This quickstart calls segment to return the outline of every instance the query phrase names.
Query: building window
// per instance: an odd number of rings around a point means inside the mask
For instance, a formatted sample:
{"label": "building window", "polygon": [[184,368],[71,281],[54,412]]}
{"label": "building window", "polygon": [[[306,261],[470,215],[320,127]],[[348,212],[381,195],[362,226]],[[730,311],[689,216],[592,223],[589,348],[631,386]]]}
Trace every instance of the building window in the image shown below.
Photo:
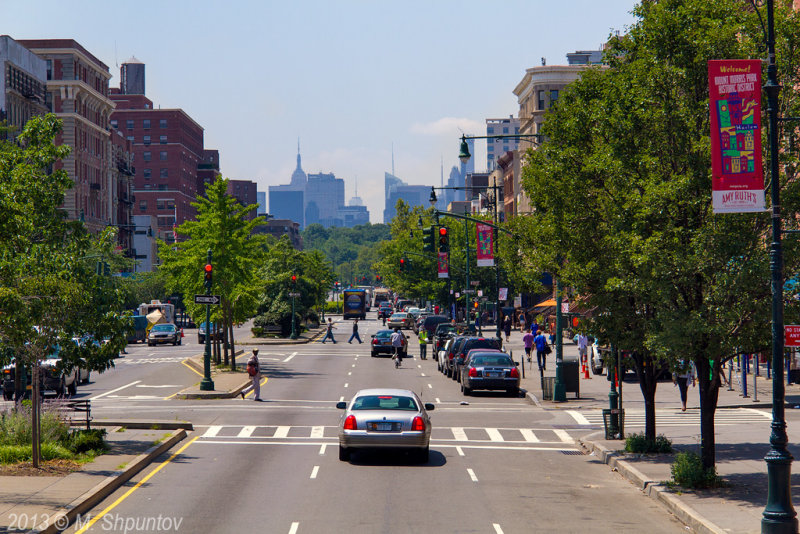
{"label": "building window", "polygon": [[519,134],[519,127],[515,127],[515,134]]}
{"label": "building window", "polygon": [[168,198],[170,199],[157,199],[157,209],[161,210],[165,209],[169,209],[171,210],[175,209],[175,203],[174,199]]}
{"label": "building window", "polygon": [[160,171],[160,177],[163,178],[168,178],[168,169],[166,168],[161,168]]}
{"label": "building window", "polygon": [[552,106],[558,99],[559,95],[559,91],[557,90],[551,90],[550,93],[550,105]]}
{"label": "building window", "polygon": [[152,173],[150,168],[144,168],[143,171],[143,177],[147,179],[149,179],[150,178]]}
{"label": "building window", "polygon": [[161,135],[159,139],[160,144],[166,144],[167,142],[167,136],[165,135]]}
{"label": "building window", "polygon": [[503,151],[506,152],[510,151],[509,150],[509,146],[508,145],[504,145],[503,147]]}
{"label": "building window", "polygon": [[116,129],[117,127],[118,129],[118,121],[116,120],[111,120],[110,123],[111,126]]}
{"label": "building window", "polygon": [[151,161],[151,152],[143,152],[143,160],[146,161]]}
{"label": "building window", "polygon": [[[487,151],[491,153],[492,152],[494,151],[494,147],[492,143],[487,143]],[[492,157],[491,155],[488,157]]]}
{"label": "building window", "polygon": [[139,204],[139,207],[141,211],[145,211],[147,208],[147,201],[145,200],[141,200]]}
{"label": "building window", "polygon": [[165,161],[168,159],[167,152],[168,151],[160,151],[160,152],[159,156],[161,161]]}
{"label": "building window", "polygon": [[544,110],[545,108],[545,91],[543,90],[539,90],[538,92],[537,90],[538,101],[538,105],[537,110]]}
{"label": "building window", "polygon": [[134,121],[132,120],[126,120],[126,127],[129,131],[130,130],[134,129]]}
{"label": "building window", "polygon": [[150,129],[151,127],[150,120],[148,119],[144,119],[143,122],[143,128],[146,129]]}
{"label": "building window", "polygon": [[143,143],[146,145],[150,145],[151,143],[151,138],[149,135],[145,135],[144,137],[143,135]]}
{"label": "building window", "polygon": [[503,134],[508,134],[509,132],[509,131],[508,127],[503,127]]}
{"label": "building window", "polygon": [[489,135],[494,134],[494,128],[492,127],[487,127],[487,134]]}
{"label": "building window", "polygon": [[126,139],[131,142],[133,143],[134,141],[134,136],[127,136]]}
{"label": "building window", "polygon": [[50,59],[46,60],[46,79],[48,80],[52,80],[52,76],[53,66],[52,61],[53,60]]}
{"label": "building window", "polygon": [[167,120],[165,119],[160,119],[159,122],[159,127],[163,129],[167,128]]}

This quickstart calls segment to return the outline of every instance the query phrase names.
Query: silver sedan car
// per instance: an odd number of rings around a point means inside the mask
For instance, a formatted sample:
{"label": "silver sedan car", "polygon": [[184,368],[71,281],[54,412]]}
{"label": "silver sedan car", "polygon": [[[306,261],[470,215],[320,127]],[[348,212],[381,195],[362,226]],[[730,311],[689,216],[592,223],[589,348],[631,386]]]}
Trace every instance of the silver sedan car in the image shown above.
{"label": "silver sedan car", "polygon": [[337,408],[345,410],[339,425],[339,460],[348,461],[351,453],[354,449],[386,448],[393,449],[408,449],[414,452],[417,461],[423,463],[428,461],[431,430],[431,421],[427,412],[434,409],[434,404],[423,404],[421,400],[413,391],[404,389],[375,388],[358,391],[349,402],[337,402]]}

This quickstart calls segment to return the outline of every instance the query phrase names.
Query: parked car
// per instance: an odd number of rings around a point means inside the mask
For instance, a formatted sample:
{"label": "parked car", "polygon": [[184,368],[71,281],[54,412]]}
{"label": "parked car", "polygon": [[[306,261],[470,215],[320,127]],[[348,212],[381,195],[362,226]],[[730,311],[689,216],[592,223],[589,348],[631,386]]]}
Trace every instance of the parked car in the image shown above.
{"label": "parked car", "polygon": [[412,328],[413,322],[412,324],[413,319],[410,315],[404,312],[394,312],[389,318],[387,324],[388,328],[393,328],[408,329]]}
{"label": "parked car", "polygon": [[[394,330],[384,329],[371,336],[371,356],[374,357],[379,354],[387,354],[391,355],[395,352],[391,342],[391,337],[394,332]],[[407,338],[403,333],[403,345],[401,349],[402,356],[404,359],[407,355],[407,351],[408,345]]]}
{"label": "parked car", "polygon": [[457,333],[455,326],[448,322],[449,323],[440,323],[436,325],[433,336],[434,350],[434,354],[438,355],[438,352],[442,350],[447,340]]}
{"label": "parked car", "polygon": [[452,338],[451,342],[448,342],[442,355],[440,355],[441,363],[440,361],[442,373],[449,377],[453,377],[454,368],[454,358],[461,345],[466,341],[467,337],[458,335]]}
{"label": "parked car", "polygon": [[152,326],[147,338],[148,346],[152,346],[163,343],[171,343],[174,345],[180,345],[182,334],[181,330],[177,328],[175,324],[169,323],[161,323]]}
{"label": "parked car", "polygon": [[[40,391],[43,396],[48,391],[53,391],[57,396],[72,395],[76,395],[79,378],[77,368],[67,373],[58,354],[58,348],[54,353],[40,362]],[[2,369],[2,375],[3,396],[5,400],[12,400],[14,393],[14,385],[16,373],[16,366],[13,361]],[[26,380],[25,388],[28,392],[32,391],[32,372],[30,366],[27,366],[25,374]]]}
{"label": "parked car", "polygon": [[[226,338],[221,328],[219,330],[214,322],[211,322],[211,329],[210,340],[213,341]],[[204,344],[205,342],[206,333],[208,330],[206,322],[202,322],[198,328],[198,344]]]}
{"label": "parked car", "polygon": [[428,315],[423,321],[421,327],[427,331],[429,343],[433,343],[435,335],[436,335],[438,326],[444,324],[450,326],[450,320],[448,317],[441,315]]}
{"label": "parked car", "polygon": [[460,370],[463,365],[467,355],[472,349],[488,349],[501,350],[502,346],[501,341],[497,338],[473,337],[467,337],[463,343],[459,345],[450,364],[453,368],[450,376],[455,380],[460,380]]}
{"label": "parked car", "polygon": [[338,436],[339,440],[339,460],[348,461],[353,450],[366,449],[401,449],[410,450],[419,462],[428,462],[430,438],[432,426],[428,412],[434,409],[434,404],[423,404],[420,398],[411,390],[401,389],[378,388],[361,390],[356,393],[349,403],[340,401],[335,407],[345,410],[340,419]]}
{"label": "parked car", "polygon": [[519,396],[520,374],[517,368],[518,362],[514,362],[508,354],[498,351],[486,351],[478,349],[470,351],[461,369],[461,392],[465,395],[469,395],[475,390],[504,390],[511,396]]}

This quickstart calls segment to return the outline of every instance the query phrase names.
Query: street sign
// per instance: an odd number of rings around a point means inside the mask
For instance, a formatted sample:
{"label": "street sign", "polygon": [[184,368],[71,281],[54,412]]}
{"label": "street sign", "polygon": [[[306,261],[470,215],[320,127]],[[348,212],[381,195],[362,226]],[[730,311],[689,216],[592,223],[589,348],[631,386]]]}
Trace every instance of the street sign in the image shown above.
{"label": "street sign", "polygon": [[471,286],[476,286],[480,285],[480,281],[478,280],[474,280],[470,281],[470,283]]}
{"label": "street sign", "polygon": [[462,293],[467,294],[471,294],[475,293],[475,290],[471,289],[466,289],[462,291],[464,292]]}
{"label": "street sign", "polygon": [[787,347],[795,347],[800,346],[800,325],[785,325],[785,340],[784,345]]}
{"label": "street sign", "polygon": [[480,290],[479,289],[477,293],[479,297],[482,297],[483,296],[483,292],[484,291]]}
{"label": "street sign", "polygon": [[301,297],[301,293],[299,292],[289,292],[289,297]]}
{"label": "street sign", "polygon": [[562,302],[561,307],[562,314],[563,313],[569,313],[569,302]]}
{"label": "street sign", "polygon": [[198,304],[219,305],[221,301],[221,297],[218,295],[194,295],[194,303]]}

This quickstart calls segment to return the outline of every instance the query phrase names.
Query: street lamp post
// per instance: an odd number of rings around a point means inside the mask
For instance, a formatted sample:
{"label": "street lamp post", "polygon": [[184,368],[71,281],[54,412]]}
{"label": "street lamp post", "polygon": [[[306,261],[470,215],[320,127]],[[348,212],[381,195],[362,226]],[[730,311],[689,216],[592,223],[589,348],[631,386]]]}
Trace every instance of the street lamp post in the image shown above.
{"label": "street lamp post", "polygon": [[[206,303],[206,333],[205,337],[204,366],[204,376],[200,383],[200,391],[214,391],[214,384],[211,378],[210,362],[211,358],[211,349],[210,340],[211,334],[210,311],[210,305]],[[204,284],[207,296],[211,294],[212,280],[212,251],[208,248],[207,255],[207,262],[205,266]]]}

